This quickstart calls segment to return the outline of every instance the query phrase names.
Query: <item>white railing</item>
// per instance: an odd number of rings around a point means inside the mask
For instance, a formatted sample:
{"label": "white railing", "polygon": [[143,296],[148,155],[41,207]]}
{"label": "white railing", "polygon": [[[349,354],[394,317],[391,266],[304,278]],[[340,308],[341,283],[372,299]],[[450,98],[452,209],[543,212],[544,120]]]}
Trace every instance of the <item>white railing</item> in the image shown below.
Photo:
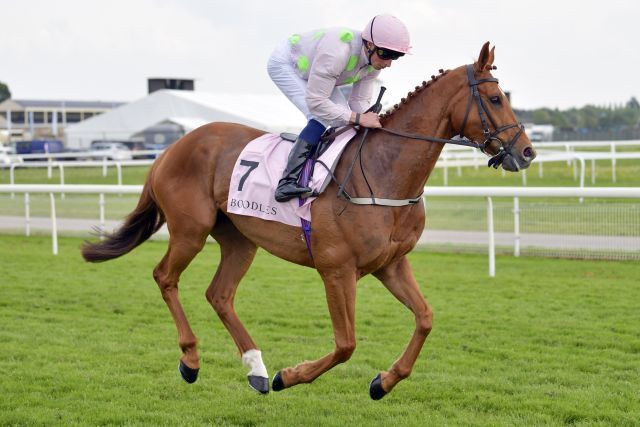
{"label": "white railing", "polygon": [[640,147],[640,140],[613,140],[609,141],[603,140],[601,141],[565,141],[533,142],[534,147],[539,148],[555,148],[564,147],[568,151],[577,147],[582,148],[594,148],[624,146],[628,147],[631,146],[636,146]]}
{"label": "white railing", "polygon": [[[575,152],[539,151],[535,161],[538,166],[538,173],[540,178],[543,178],[543,164],[549,162],[565,162],[569,165],[573,164],[573,168],[574,180],[579,180],[579,186],[584,188],[585,184],[586,168],[587,161],[591,161],[591,183],[595,186],[596,178],[596,160],[610,160],[612,175],[611,180],[613,184],[617,181],[616,162],[618,160],[640,159],[640,152],[626,152],[622,153],[612,152]],[[472,152],[453,153],[449,152],[442,154],[435,167],[444,169],[443,173],[444,179],[443,185],[448,186],[448,168],[457,168],[458,172],[458,176],[461,176],[461,167],[467,167],[472,166],[477,169],[480,166],[486,166],[488,160],[487,156],[476,151]],[[521,171],[523,185],[527,186],[527,170]],[[577,164],[580,164],[579,174]]]}
{"label": "white railing", "polygon": [[55,159],[79,159],[84,158],[113,159],[114,156],[119,156],[123,161],[125,157],[138,156],[158,156],[165,150],[97,150],[93,151],[74,151],[54,153],[11,154],[9,157],[17,161],[26,160],[34,160],[41,159],[47,161],[51,161]]}
{"label": "white railing", "polygon": [[640,198],[640,187],[595,187],[587,188],[565,187],[425,187],[424,197],[436,196],[457,197],[484,197],[487,201],[487,220],[489,264],[489,277],[495,277],[495,240],[493,206],[492,197],[506,197],[513,198],[514,248],[514,256],[520,256],[520,215],[519,198],[524,197],[551,198],[572,198],[577,197],[581,201],[585,198]]}
{"label": "white railing", "polygon": [[[640,147],[640,140],[604,140],[600,141],[559,141],[531,142],[536,149],[542,148],[561,149],[568,151],[578,148],[598,148],[615,146],[613,147]],[[450,145],[445,148],[446,151],[462,151],[467,150],[470,148],[462,146]]]}
{"label": "white railing", "polygon": [[[514,199],[514,255],[519,257],[520,249],[519,244],[520,238],[519,221],[519,197],[556,198],[640,198],[640,187],[598,187],[584,188],[562,187],[425,187],[424,197],[482,197],[487,199],[487,240],[489,259],[489,277],[495,277],[495,239],[492,197],[508,197]],[[91,194],[99,194],[100,214],[101,229],[104,229],[105,207],[104,194],[141,194],[143,185],[0,185],[0,193],[25,193],[25,214],[26,234],[29,235],[29,193],[48,193],[50,197],[51,210],[52,250],[54,255],[58,253],[56,208],[54,194],[70,193]]]}
{"label": "white railing", "polygon": [[[533,145],[539,151],[536,160],[539,178],[543,178],[544,172],[544,163],[565,161],[569,165],[573,165],[574,180],[579,181],[579,186],[584,188],[586,173],[586,162],[591,160],[591,184],[596,185],[596,160],[611,160],[611,182],[616,184],[617,178],[616,164],[617,160],[628,159],[640,159],[640,152],[629,152],[621,153],[617,152],[616,147],[640,146],[640,140],[622,140],[620,141],[576,141],[554,142],[538,142]],[[52,168],[59,168],[60,184],[64,186],[64,167],[102,167],[102,175],[106,178],[108,166],[115,166],[117,170],[118,185],[122,184],[122,167],[150,165],[154,160],[140,160],[110,159],[115,153],[107,151],[47,153],[8,156],[12,159],[11,165],[4,165],[0,167],[10,167],[10,184],[15,184],[15,168],[47,167],[48,180],[52,178]],[[452,145],[447,145],[436,163],[435,167],[443,170],[443,185],[448,186],[449,168],[456,168],[458,177],[462,175],[462,167],[472,166],[476,169],[487,164],[487,156],[475,149],[467,147]],[[124,151],[126,155],[149,155],[158,156],[163,150],[146,150],[144,151]],[[575,152],[575,148],[600,148],[609,146],[610,152]],[[60,161],[55,159],[74,158],[80,159],[85,157],[91,159],[102,159],[90,161],[81,160],[71,161]],[[527,169],[521,172],[523,186],[527,186]],[[40,158],[46,161],[32,161]],[[25,163],[23,159],[32,160]]]}
{"label": "white railing", "polygon": [[[616,159],[640,159],[640,152],[626,153],[582,152],[578,153],[574,152],[563,153],[555,151],[540,151],[535,161],[538,166],[539,177],[543,179],[543,164],[547,162],[556,162],[565,161],[569,164],[573,164],[574,180],[578,180],[580,188],[585,186],[586,168],[586,162],[591,160],[591,184],[595,186],[596,178],[596,160],[610,160],[612,175],[611,182],[616,183]],[[122,186],[122,168],[126,166],[147,166],[153,163],[155,159],[143,160],[109,160],[104,156],[102,160],[76,161],[55,161],[51,160],[44,162],[34,161],[10,164],[4,167],[9,167],[9,184],[16,184],[15,175],[15,170],[22,168],[47,168],[47,178],[51,180],[53,168],[58,168],[60,185],[65,185],[65,168],[96,167],[102,167],[102,176],[107,177],[108,167],[116,167],[117,184]],[[443,152],[435,167],[443,170],[443,185],[448,186],[448,172],[450,168],[456,168],[458,177],[462,175],[461,168],[472,166],[476,168],[487,165],[487,156],[475,150],[464,152]],[[523,186],[527,186],[527,169],[521,172]],[[580,164],[579,173],[576,165]]]}
{"label": "white railing", "polygon": [[104,194],[141,194],[143,185],[55,185],[24,184],[26,185],[0,185],[0,193],[24,193],[25,197],[24,201],[25,205],[25,233],[28,237],[30,233],[30,199],[29,195],[32,193],[48,193],[50,197],[51,231],[52,239],[52,254],[58,255],[57,223],[56,206],[54,194],[76,193],[77,194],[99,194],[100,224],[101,234],[104,230],[105,218],[105,205]]}
{"label": "white railing", "polygon": [[[104,157],[102,160],[84,161],[60,161],[38,162],[12,163],[9,167],[9,181],[10,185],[16,184],[15,179],[15,169],[22,168],[42,168],[46,167],[48,170],[48,179],[52,179],[52,168],[58,168],[59,172],[60,185],[65,185],[65,167],[71,168],[90,167],[102,167],[102,173],[103,177],[107,176],[108,167],[116,167],[117,185],[122,185],[122,166],[146,166],[150,165],[155,161],[154,159],[142,160],[108,160]],[[64,198],[64,193],[61,193],[61,198]],[[10,195],[13,199],[14,194]]]}

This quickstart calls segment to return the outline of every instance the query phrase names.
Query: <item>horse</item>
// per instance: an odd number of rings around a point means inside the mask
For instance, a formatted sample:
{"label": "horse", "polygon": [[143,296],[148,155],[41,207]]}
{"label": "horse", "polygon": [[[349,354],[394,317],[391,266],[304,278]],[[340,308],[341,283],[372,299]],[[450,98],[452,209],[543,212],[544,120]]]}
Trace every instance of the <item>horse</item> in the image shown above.
{"label": "horse", "polygon": [[[249,385],[259,392],[279,391],[303,383],[310,383],[333,367],[350,359],[356,347],[355,322],[356,282],[365,275],[372,274],[415,315],[415,328],[403,353],[387,370],[379,372],[369,385],[370,398],[377,400],[389,393],[398,382],[408,377],[432,328],[433,312],[413,275],[407,255],[415,246],[425,227],[425,213],[421,193],[446,142],[463,142],[452,137],[458,135],[490,156],[490,165],[514,172],[528,167],[535,156],[535,151],[515,116],[507,98],[492,75],[495,47],[490,49],[486,42],[475,63],[444,71],[419,85],[390,110],[380,116],[382,129],[360,129],[346,148],[335,170],[334,180],[313,203],[311,209],[313,233],[307,250],[300,228],[258,218],[233,214],[227,211],[230,180],[233,167],[245,144],[267,132],[238,124],[215,122],[193,130],[168,148],[151,167],[136,208],[127,216],[122,226],[101,242],[83,244],[82,255],[89,262],[105,261],[124,255],[145,241],[166,222],[170,234],[167,252],[152,272],[176,325],[181,356],[178,368],[184,380],[191,384],[197,379],[200,363],[196,337],[179,302],[178,285],[180,275],[203,247],[209,234],[219,243],[221,258],[216,272],[206,291],[206,297],[238,347],[243,363],[252,370],[248,374]],[[334,348],[321,358],[279,370],[270,383],[261,352],[234,310],[234,299],[238,285],[252,263],[258,246],[289,262],[316,269],[324,284],[335,344]],[[372,202],[363,204],[352,203],[360,194]],[[353,143],[367,133],[366,143]],[[385,205],[385,199],[406,202]],[[353,168],[356,157],[362,166]]]}

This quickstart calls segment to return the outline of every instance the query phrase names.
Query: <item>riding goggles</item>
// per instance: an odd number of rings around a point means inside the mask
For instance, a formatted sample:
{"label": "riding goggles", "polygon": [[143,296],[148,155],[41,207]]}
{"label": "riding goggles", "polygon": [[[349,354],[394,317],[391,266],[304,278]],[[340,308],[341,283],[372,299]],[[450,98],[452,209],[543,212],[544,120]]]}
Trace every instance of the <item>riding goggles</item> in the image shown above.
{"label": "riding goggles", "polygon": [[395,60],[405,55],[403,54],[405,53],[394,51],[394,50],[378,47],[376,45],[375,51],[379,58],[383,60]]}

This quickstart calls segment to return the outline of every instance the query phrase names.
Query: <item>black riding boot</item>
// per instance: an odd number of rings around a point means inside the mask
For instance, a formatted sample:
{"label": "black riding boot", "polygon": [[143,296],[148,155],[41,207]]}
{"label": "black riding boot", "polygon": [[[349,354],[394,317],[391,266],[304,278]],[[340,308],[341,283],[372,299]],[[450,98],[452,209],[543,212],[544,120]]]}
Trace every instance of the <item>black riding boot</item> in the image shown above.
{"label": "black riding boot", "polygon": [[275,199],[279,202],[285,202],[296,197],[308,197],[312,190],[308,187],[299,186],[298,181],[305,162],[313,153],[315,147],[318,143],[325,130],[325,125],[314,119],[310,119],[305,127],[301,132],[290,152],[287,165],[279,182],[275,194]]}
{"label": "black riding boot", "polygon": [[278,186],[275,192],[275,199],[279,202],[285,202],[293,198],[311,194],[311,189],[308,187],[299,186],[298,181],[305,162],[312,152],[315,145],[308,142],[298,137],[289,155],[288,162],[281,179],[279,181]]}

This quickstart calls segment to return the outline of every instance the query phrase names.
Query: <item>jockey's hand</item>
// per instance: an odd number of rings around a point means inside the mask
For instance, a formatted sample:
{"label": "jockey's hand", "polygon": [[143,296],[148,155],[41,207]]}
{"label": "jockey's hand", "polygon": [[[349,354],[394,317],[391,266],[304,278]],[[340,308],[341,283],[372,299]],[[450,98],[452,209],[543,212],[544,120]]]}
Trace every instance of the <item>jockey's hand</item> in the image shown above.
{"label": "jockey's hand", "polygon": [[[364,113],[360,114],[359,123],[360,126],[368,128],[381,128],[382,126],[380,122],[378,114],[373,112]],[[352,123],[355,123],[355,113],[352,113]]]}

